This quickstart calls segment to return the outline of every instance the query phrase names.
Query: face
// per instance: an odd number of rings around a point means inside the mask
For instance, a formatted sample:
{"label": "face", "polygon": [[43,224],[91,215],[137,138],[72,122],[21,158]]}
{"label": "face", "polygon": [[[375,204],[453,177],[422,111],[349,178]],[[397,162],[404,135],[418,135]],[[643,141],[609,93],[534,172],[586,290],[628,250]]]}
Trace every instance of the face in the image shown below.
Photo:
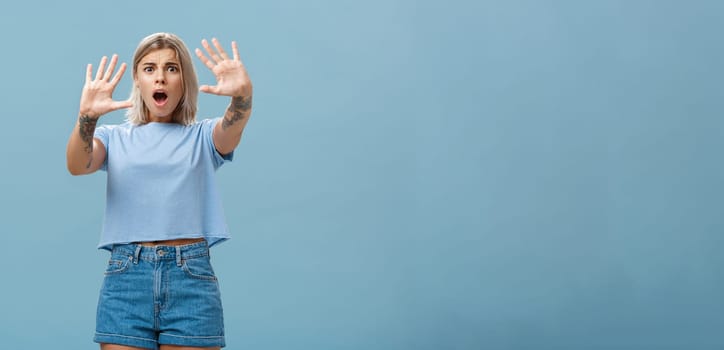
{"label": "face", "polygon": [[172,122],[172,115],[182,97],[184,92],[182,75],[180,62],[177,57],[173,49],[167,48],[153,51],[150,52],[141,59],[138,65],[135,73],[134,82],[139,89],[143,100],[147,108],[150,121],[157,122]]}

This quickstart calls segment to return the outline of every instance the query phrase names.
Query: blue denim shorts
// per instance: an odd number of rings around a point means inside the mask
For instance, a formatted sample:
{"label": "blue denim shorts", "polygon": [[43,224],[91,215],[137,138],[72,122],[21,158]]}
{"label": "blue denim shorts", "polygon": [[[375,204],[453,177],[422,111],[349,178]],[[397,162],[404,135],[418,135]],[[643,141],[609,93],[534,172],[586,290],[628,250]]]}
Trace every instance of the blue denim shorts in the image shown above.
{"label": "blue denim shorts", "polygon": [[133,244],[117,245],[113,247],[100,294],[97,311],[95,342],[117,344],[136,347],[155,349],[164,344],[194,347],[225,347],[222,307],[218,282],[211,266],[208,246],[206,241],[182,246],[158,246],[152,247]]}

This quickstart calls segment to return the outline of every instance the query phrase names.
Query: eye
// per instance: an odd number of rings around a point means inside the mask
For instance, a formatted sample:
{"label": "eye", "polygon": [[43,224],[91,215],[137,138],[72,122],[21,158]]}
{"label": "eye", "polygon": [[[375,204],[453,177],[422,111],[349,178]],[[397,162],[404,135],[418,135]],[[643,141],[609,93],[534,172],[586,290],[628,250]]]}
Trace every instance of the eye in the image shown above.
{"label": "eye", "polygon": [[153,72],[153,67],[149,66],[145,67],[143,69],[144,72],[149,72],[147,73]]}
{"label": "eye", "polygon": [[167,71],[172,72],[177,72],[179,71],[178,67],[174,66],[168,66],[167,69]]}

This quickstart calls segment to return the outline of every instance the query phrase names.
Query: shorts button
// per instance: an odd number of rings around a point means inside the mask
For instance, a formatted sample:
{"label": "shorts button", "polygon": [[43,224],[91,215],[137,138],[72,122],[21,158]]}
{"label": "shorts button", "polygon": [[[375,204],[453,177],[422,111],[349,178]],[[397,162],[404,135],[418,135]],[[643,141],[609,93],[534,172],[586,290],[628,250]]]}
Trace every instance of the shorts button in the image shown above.
{"label": "shorts button", "polygon": [[159,256],[163,256],[165,255],[165,251],[161,250],[158,250],[157,253]]}

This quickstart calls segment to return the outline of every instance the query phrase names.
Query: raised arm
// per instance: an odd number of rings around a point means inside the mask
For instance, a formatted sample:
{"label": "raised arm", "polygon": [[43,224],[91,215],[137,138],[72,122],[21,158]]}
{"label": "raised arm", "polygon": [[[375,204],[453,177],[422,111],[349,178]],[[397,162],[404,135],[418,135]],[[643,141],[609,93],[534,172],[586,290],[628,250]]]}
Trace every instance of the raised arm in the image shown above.
{"label": "raised arm", "polygon": [[81,95],[78,119],[71,133],[66,149],[67,167],[71,175],[78,175],[89,174],[99,169],[105,160],[106,151],[102,143],[93,136],[99,117],[114,110],[131,107],[132,103],[128,101],[113,101],[112,94],[126,68],[126,64],[122,63],[117,73],[113,75],[118,59],[117,55],[113,55],[107,68],[105,66],[108,60],[105,56],[101,59],[95,78],[92,78],[92,64],[87,64],[86,79]]}
{"label": "raised arm", "polygon": [[225,155],[232,152],[240,142],[242,134],[251,114],[253,88],[247,72],[240,58],[236,42],[231,41],[233,57],[229,57],[216,38],[212,39],[215,51],[206,40],[202,40],[202,44],[209,58],[198,47],[195,52],[204,65],[212,71],[218,81],[216,86],[203,85],[199,88],[202,92],[231,97],[231,101],[223,117],[222,121],[215,126],[213,133],[214,144],[218,152]]}

